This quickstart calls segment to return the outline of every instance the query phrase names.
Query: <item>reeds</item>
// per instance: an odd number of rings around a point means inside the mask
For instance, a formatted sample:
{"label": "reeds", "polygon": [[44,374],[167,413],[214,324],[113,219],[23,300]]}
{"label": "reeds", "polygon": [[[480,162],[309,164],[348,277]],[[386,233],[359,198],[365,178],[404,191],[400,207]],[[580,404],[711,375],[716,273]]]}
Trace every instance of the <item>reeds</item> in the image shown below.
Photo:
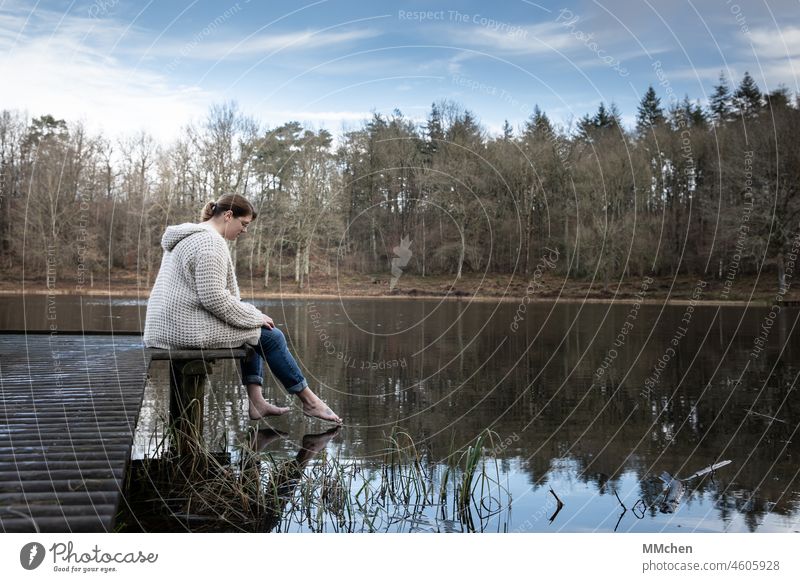
{"label": "reeds", "polygon": [[[492,441],[493,434],[485,430],[463,450],[451,450],[444,463],[433,461],[408,433],[395,429],[385,439],[385,448],[379,462],[342,458],[340,448],[332,455],[327,448],[311,459],[275,459],[271,453],[257,453],[246,443],[238,447],[238,463],[225,462],[233,455],[213,453],[201,442],[192,444],[190,455],[173,456],[165,438],[158,448],[159,458],[145,460],[130,476],[131,481],[148,482],[154,486],[147,489],[151,509],[158,506],[164,530],[184,529],[195,531],[334,531],[359,532],[432,530],[437,531],[485,531],[490,528],[500,531],[505,527],[511,502],[507,489],[500,483],[500,473],[496,460],[487,458],[485,444]],[[169,438],[186,438],[173,432]],[[139,520],[158,516],[134,516]]]}

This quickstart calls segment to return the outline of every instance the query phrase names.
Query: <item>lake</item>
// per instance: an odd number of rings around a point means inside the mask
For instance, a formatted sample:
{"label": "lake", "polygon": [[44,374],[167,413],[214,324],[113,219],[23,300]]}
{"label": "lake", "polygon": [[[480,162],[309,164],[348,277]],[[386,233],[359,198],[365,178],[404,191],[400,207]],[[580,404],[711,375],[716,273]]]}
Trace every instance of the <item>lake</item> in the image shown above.
{"label": "lake", "polygon": [[[682,532],[797,532],[800,501],[798,428],[800,413],[795,395],[800,345],[795,329],[800,311],[795,308],[628,304],[479,302],[392,298],[387,300],[289,299],[253,302],[285,332],[292,351],[312,387],[345,419],[345,426],[334,435],[318,436],[326,426],[305,419],[298,410],[268,422],[257,425],[248,419],[237,368],[232,361],[217,361],[206,395],[205,441],[226,452],[233,466],[241,460],[243,443],[255,444],[265,467],[297,458],[312,447],[286,495],[290,499],[272,525],[272,531],[339,531]],[[0,313],[3,329],[48,329],[48,315],[56,312],[58,330],[140,331],[146,307],[145,299],[54,296],[1,296]],[[352,520],[349,527],[323,516],[311,521],[290,517],[298,508],[304,476],[324,470],[324,463],[333,463],[351,491],[343,493]],[[133,460],[157,457],[167,408],[168,364],[153,362],[134,444]],[[452,511],[441,483],[464,476],[454,467],[461,454],[482,435],[480,468],[470,520]],[[431,488],[408,494],[417,481],[401,474],[402,486],[390,491],[385,483],[399,470],[415,471]],[[291,401],[272,377],[265,387],[267,400],[288,405]],[[133,516],[140,530],[164,530],[163,523]],[[722,460],[731,462],[711,473],[692,475]],[[393,442],[401,459],[387,471]],[[370,490],[384,492],[383,514],[378,511],[379,497],[369,497]],[[670,476],[681,479],[679,492],[670,482]]]}

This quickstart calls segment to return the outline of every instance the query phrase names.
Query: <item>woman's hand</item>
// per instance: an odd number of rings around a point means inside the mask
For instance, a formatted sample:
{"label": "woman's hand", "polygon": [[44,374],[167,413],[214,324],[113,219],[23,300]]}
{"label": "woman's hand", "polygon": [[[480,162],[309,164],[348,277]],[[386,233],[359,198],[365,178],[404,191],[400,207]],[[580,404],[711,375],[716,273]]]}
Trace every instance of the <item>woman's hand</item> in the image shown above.
{"label": "woman's hand", "polygon": [[262,327],[265,327],[269,329],[273,329],[275,326],[274,322],[269,316],[265,315],[263,317],[262,323]]}

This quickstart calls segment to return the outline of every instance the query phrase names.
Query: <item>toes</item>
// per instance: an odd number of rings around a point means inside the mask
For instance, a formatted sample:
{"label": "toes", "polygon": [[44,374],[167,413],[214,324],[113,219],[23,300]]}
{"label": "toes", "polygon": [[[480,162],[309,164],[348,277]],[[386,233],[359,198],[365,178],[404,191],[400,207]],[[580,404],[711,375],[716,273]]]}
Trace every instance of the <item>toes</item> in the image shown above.
{"label": "toes", "polygon": [[310,410],[304,411],[305,415],[309,417],[329,422],[334,422],[340,424],[344,421],[336,415],[329,409],[321,411],[317,410]]}

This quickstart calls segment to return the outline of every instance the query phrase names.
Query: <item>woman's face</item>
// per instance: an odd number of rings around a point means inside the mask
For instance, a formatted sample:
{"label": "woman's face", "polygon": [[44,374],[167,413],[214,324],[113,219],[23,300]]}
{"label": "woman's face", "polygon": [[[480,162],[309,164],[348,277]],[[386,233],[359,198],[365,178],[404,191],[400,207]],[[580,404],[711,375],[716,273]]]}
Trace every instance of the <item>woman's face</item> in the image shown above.
{"label": "woman's face", "polygon": [[236,240],[242,233],[246,232],[247,228],[252,221],[252,215],[234,217],[232,211],[228,211],[224,214],[225,220],[225,229],[223,235],[225,239],[232,241]]}

